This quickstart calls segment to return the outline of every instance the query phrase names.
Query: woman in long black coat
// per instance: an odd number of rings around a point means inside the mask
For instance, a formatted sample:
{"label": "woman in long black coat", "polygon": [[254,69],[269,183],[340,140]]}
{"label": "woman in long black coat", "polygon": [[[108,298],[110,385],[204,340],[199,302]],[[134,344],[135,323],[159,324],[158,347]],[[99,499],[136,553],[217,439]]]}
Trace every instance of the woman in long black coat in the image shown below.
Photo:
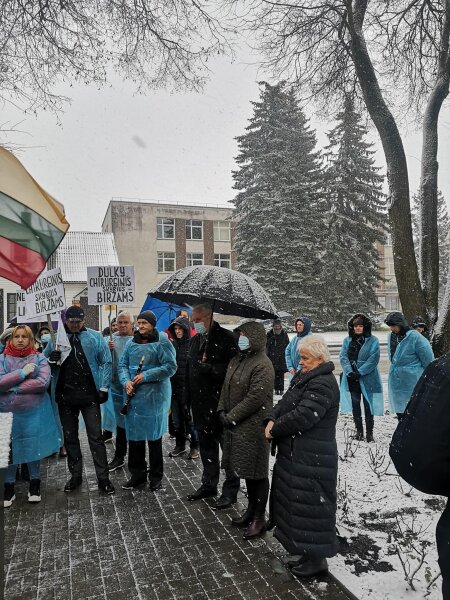
{"label": "woman in long black coat", "polygon": [[334,368],[325,342],[321,336],[309,336],[300,342],[302,370],[293,377],[289,388],[282,399],[266,418],[266,439],[272,439],[277,448],[277,457],[273,473],[271,503],[271,522],[276,528],[274,534],[288,552],[302,557],[299,563],[292,568],[292,572],[299,577],[309,577],[328,571],[327,558],[336,554],[336,538],[335,534],[337,471],[336,423],[339,409],[339,388],[333,373]]}

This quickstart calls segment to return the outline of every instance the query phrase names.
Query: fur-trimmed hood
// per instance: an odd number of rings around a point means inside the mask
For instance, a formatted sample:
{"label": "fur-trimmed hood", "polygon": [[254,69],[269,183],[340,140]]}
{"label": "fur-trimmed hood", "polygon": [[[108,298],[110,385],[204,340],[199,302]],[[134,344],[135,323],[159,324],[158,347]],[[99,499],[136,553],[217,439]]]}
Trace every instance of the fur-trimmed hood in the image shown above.
{"label": "fur-trimmed hood", "polygon": [[361,319],[363,322],[363,337],[370,337],[372,334],[372,322],[367,316],[362,313],[357,313],[347,322],[348,328],[348,332],[350,337],[354,336],[354,321],[357,319]]}

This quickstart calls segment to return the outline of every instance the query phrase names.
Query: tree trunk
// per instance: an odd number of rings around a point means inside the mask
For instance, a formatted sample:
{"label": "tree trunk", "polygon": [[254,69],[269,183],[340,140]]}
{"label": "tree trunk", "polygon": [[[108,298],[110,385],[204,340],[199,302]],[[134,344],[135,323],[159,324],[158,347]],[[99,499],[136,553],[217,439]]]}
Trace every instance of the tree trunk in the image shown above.
{"label": "tree trunk", "polygon": [[419,314],[427,316],[425,300],[420,281],[414,249],[411,221],[408,172],[406,158],[401,138],[394,118],[383,98],[372,62],[369,55],[362,30],[367,0],[354,0],[354,12],[348,10],[348,21],[351,49],[356,72],[368,111],[379,133],[386,159],[389,190],[389,220],[392,238],[395,271],[400,300],[404,314],[408,320]]}
{"label": "tree trunk", "polygon": [[449,92],[450,65],[449,48],[450,22],[450,1],[446,0],[446,12],[441,34],[438,72],[435,85],[432,91],[425,110],[423,129],[422,165],[420,188],[420,221],[419,225],[420,273],[429,316],[431,336],[436,356],[450,350],[450,285],[447,281],[446,292],[438,321],[439,271],[439,243],[437,223],[438,203],[438,164],[437,160],[438,142],[438,121],[442,105]]}

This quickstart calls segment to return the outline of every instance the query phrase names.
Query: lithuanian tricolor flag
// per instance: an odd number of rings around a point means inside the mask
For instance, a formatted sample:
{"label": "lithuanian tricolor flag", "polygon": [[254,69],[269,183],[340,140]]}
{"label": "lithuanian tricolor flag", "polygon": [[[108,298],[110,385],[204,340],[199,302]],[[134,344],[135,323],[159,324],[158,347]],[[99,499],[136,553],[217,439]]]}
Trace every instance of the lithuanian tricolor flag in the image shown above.
{"label": "lithuanian tricolor flag", "polygon": [[17,158],[0,146],[0,276],[15,282],[21,287],[25,289],[32,285],[44,268],[48,259],[58,246],[69,228],[69,224],[65,218],[64,207],[41,188],[26,170]]}

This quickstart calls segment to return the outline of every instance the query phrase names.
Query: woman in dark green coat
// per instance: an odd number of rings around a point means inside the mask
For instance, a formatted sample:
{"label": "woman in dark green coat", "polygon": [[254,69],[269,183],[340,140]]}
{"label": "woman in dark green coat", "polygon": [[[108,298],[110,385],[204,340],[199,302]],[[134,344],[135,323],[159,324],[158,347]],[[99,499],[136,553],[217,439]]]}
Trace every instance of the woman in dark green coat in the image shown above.
{"label": "woman in dark green coat", "polygon": [[270,446],[264,435],[263,419],[273,405],[274,370],[270,360],[265,353],[266,336],[263,324],[250,321],[239,326],[239,354],[230,360],[218,407],[218,415],[225,430],[222,461],[222,467],[235,471],[239,477],[245,479],[248,493],[248,507],[244,514],[238,518],[232,519],[232,524],[239,527],[246,527],[243,538],[250,539],[263,535],[265,528],[265,511],[269,490],[269,456]]}

